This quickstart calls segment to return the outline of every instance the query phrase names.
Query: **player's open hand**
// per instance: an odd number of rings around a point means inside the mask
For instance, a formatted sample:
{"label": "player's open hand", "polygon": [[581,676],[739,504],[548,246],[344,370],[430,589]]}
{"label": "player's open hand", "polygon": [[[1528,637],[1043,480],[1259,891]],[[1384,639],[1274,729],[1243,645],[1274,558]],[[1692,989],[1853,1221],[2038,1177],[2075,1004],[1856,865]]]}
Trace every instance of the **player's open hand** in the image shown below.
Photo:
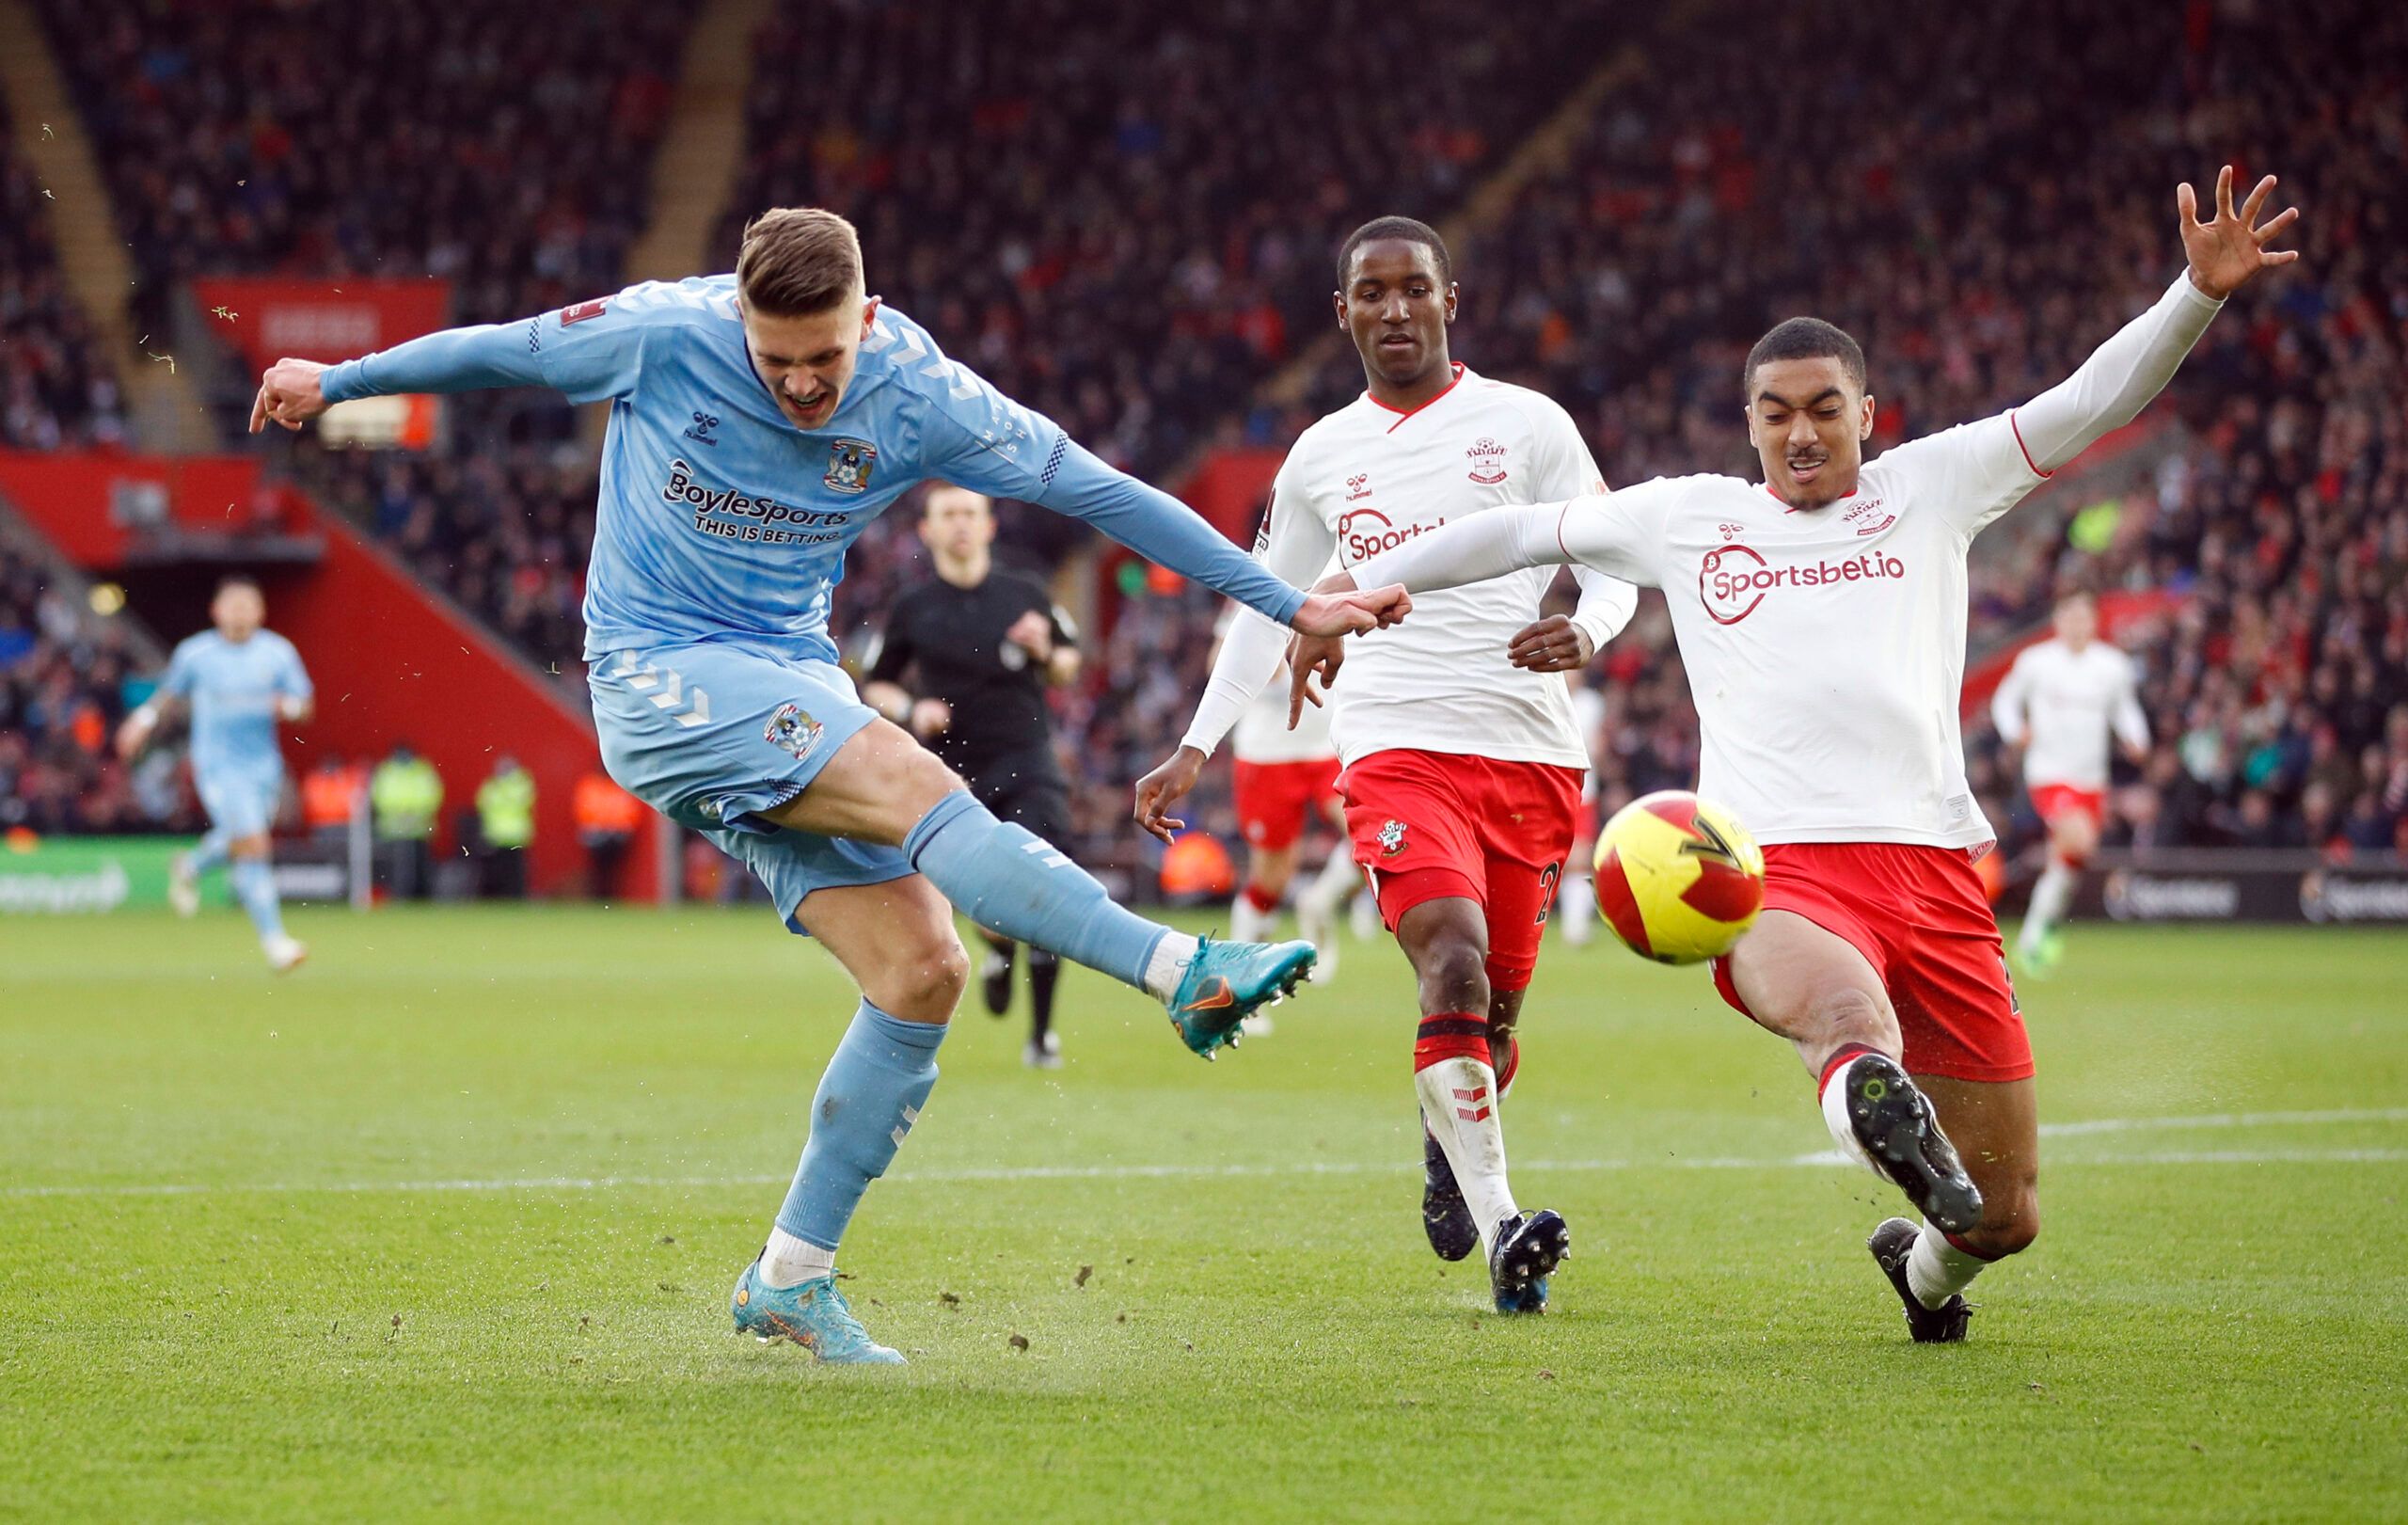
{"label": "player's open hand", "polygon": [[1175,832],[1185,828],[1185,819],[1167,817],[1164,812],[1193,790],[1205,759],[1204,754],[1193,746],[1181,745],[1171,757],[1136,782],[1134,818],[1143,829],[1167,844]]}
{"label": "player's open hand", "polygon": [[2206,295],[2221,300],[2262,270],[2298,260],[2297,250],[2268,250],[2263,246],[2298,218],[2298,209],[2290,206],[2259,226],[2258,216],[2277,183],[2271,173],[2260,180],[2236,213],[2232,198],[2233,168],[2228,165],[2221,169],[2216,183],[2214,215],[2204,223],[2198,218],[2195,193],[2188,182],[2178,187],[2180,230],[2193,283]]}
{"label": "player's open hand", "polygon": [[1509,659],[1513,666],[1535,672],[1547,673],[1573,671],[1585,666],[1593,656],[1594,648],[1591,636],[1568,616],[1555,614],[1526,627],[1515,634],[1509,646]]}
{"label": "player's open hand", "polygon": [[1399,624],[1411,610],[1411,596],[1401,584],[1377,589],[1310,593],[1291,621],[1291,627],[1307,637],[1335,637],[1360,633]]}
{"label": "player's open hand", "polygon": [[323,414],[331,405],[323,396],[321,377],[326,367],[323,363],[286,357],[264,372],[249,420],[249,434],[259,434],[269,421],[297,433],[303,423]]}
{"label": "player's open hand", "polygon": [[[1334,684],[1337,674],[1346,659],[1343,636],[1300,635],[1291,640],[1288,655],[1291,676],[1291,687],[1288,727],[1294,730],[1307,702],[1318,707],[1324,705],[1324,691]],[[1321,689],[1317,691],[1308,679],[1319,676]]]}

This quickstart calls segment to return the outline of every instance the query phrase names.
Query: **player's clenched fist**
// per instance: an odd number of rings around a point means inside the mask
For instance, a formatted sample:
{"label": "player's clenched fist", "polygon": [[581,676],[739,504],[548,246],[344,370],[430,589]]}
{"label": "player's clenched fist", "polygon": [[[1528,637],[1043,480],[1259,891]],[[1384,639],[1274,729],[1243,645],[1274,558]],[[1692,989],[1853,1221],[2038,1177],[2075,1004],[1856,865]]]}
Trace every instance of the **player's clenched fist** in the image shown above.
{"label": "player's clenched fist", "polygon": [[286,357],[264,372],[249,420],[249,433],[258,434],[271,421],[295,432],[305,422],[325,412],[329,405],[323,395],[320,377],[326,368],[323,363]]}

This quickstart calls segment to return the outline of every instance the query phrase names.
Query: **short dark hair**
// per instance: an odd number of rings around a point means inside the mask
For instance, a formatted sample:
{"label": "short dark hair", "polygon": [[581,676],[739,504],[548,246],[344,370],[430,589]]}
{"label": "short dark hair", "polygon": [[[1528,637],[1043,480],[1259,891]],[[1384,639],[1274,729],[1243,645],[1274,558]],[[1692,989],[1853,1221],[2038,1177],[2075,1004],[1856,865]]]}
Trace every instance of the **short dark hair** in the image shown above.
{"label": "short dark hair", "polygon": [[1441,283],[1452,283],[1451,260],[1444,241],[1434,229],[1417,219],[1397,215],[1377,217],[1355,230],[1342,244],[1337,259],[1337,278],[1341,289],[1349,283],[1353,260],[1363,244],[1378,240],[1394,240],[1420,244],[1430,250]]}
{"label": "short dark hair", "polygon": [[854,226],[836,213],[817,208],[774,208],[752,219],[744,230],[737,268],[739,294],[748,309],[772,317],[806,317],[827,311],[864,291],[861,248]]}
{"label": "short dark hair", "polygon": [[1755,374],[1763,364],[1776,361],[1830,357],[1839,359],[1848,379],[1862,392],[1866,389],[1867,370],[1862,349],[1849,334],[1832,324],[1813,317],[1793,317],[1776,326],[1754,344],[1749,353],[1743,373],[1743,392],[1753,398]]}
{"label": "short dark hair", "polygon": [[256,578],[246,573],[232,573],[221,577],[214,591],[217,596],[235,589],[246,589],[256,595],[263,592]]}

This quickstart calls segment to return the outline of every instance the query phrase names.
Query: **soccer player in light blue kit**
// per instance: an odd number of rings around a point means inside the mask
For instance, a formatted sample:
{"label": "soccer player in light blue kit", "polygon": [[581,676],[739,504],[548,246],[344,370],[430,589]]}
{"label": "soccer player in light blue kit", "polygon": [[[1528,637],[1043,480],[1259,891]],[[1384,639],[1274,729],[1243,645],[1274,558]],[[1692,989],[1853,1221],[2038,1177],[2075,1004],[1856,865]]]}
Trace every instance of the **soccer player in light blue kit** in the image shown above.
{"label": "soccer player in light blue kit", "polygon": [[296,428],[335,402],[373,395],[537,384],[610,405],[585,610],[590,684],[605,765],[622,786],[748,862],[792,929],[819,938],[860,984],[864,999],[821,1080],[800,1164],[761,1257],[739,1279],[732,1299],[737,1329],[801,1343],[823,1361],[898,1363],[902,1357],[869,1339],[835,1287],[833,1252],[869,1182],[886,1169],[936,1082],[934,1056],[968,975],[951,908],[1003,935],[1054,950],[1162,998],[1187,1046],[1209,1058],[1251,1010],[1291,990],[1312,965],[1310,944],[1215,944],[1133,916],[1054,846],[992,816],[936,757],[861,702],[826,628],[845,550],[870,520],[919,482],[938,479],[1082,517],[1141,553],[1304,632],[1354,632],[1395,622],[1410,607],[1397,590],[1371,590],[1350,601],[1310,597],[1272,576],[1176,500],[1112,469],[942,352],[925,328],[866,294],[855,230],[832,212],[782,208],[749,225],[735,275],[650,284],[513,324],[448,330],[331,368],[288,358],[265,373],[251,421]]}
{"label": "soccer player in light blue kit", "polygon": [[295,648],[283,637],[263,627],[264,601],[257,583],[237,576],[221,581],[211,605],[214,629],[191,636],[177,646],[155,695],[126,717],[116,737],[119,754],[130,760],[147,744],[168,706],[188,704],[191,710],[191,761],[196,786],[213,824],[195,850],[178,857],[171,869],[169,898],[178,913],[190,916],[198,907],[199,874],[229,864],[235,897],[254,924],[263,952],[274,970],[286,973],[306,959],[307,946],[288,934],[283,926],[271,866],[269,830],[283,787],[285,773],[277,725],[305,723],[312,714],[313,689]]}

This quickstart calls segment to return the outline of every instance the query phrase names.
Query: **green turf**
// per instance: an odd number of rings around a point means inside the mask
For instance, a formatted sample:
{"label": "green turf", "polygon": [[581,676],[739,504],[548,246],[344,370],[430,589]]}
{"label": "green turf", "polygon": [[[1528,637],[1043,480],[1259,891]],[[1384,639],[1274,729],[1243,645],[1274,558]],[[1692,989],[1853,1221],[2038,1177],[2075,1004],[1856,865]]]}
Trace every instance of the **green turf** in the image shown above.
{"label": "green turf", "polygon": [[1696,972],[1659,971],[1608,946],[1548,949],[1526,1022],[1531,1056],[1510,1115],[1522,1199],[1565,1212],[1578,1246],[1545,1320],[1500,1322],[1467,1266],[1442,1267],[1421,1243],[1408,1065],[1409,988],[1393,951],[1350,945],[1339,983],[1279,1009],[1277,1035],[1208,1068],[1178,1048],[1155,1008],[1081,972],[1066,977],[1068,1069],[1048,1077],[1020,1068],[1018,1030],[964,1014],[932,1104],[846,1247],[855,1307],[915,1363],[901,1374],[829,1371],[731,1333],[725,1296],[779,1199],[812,1088],[850,1001],[832,963],[753,912],[438,912],[296,915],[317,955],[297,977],[272,981],[233,917],[0,923],[0,1513],[33,1518],[1337,1519],[1661,1517],[1908,1519],[2400,1517],[2408,1511],[2408,940],[2395,932],[2077,929],[2061,977],[2026,992],[2051,1121],[2339,1111],[2359,1116],[2066,1133],[2048,1142],[2040,1246],[1983,1279],[1972,1343],[1915,1348],[1860,1242],[1891,1203],[1868,1177],[1795,1161],[1827,1144],[1795,1059],[1717,1002]]}

